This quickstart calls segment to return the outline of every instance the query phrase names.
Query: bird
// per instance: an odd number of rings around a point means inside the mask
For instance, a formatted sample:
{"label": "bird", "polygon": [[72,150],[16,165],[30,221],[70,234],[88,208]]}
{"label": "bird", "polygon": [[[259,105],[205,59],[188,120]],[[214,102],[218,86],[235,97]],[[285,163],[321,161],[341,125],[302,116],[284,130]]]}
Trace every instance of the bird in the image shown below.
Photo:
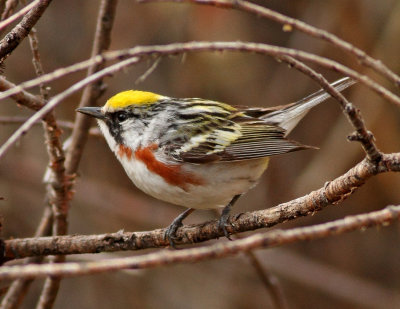
{"label": "bird", "polygon": [[[226,103],[198,98],[175,98],[138,90],[128,90],[120,92],[108,99],[103,107],[78,107],[76,111],[95,118],[110,148],[122,165],[127,175],[136,186],[147,194],[165,202],[188,208],[171,222],[165,232],[165,238],[173,248],[177,240],[177,229],[183,225],[183,220],[196,209],[223,209],[219,221],[219,227],[229,240],[229,215],[234,204],[241,196],[255,186],[267,167],[271,156],[307,149],[314,148],[286,138],[309,110],[330,97],[328,93],[322,89],[296,102],[273,107],[254,107],[230,105]],[[356,82],[352,78],[345,77],[330,84],[338,91],[342,91]]]}

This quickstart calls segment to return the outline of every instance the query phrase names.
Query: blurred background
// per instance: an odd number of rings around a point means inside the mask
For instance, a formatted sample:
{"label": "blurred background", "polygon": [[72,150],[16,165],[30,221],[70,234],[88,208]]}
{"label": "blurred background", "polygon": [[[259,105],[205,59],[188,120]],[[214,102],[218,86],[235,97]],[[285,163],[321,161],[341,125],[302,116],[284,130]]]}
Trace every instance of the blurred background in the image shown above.
{"label": "blurred background", "polygon": [[[400,308],[400,235],[399,224],[389,227],[256,252],[264,267],[278,278],[289,308]],[[54,308],[271,308],[271,298],[245,255],[232,258],[164,268],[89,276],[64,280]],[[192,53],[163,59],[155,70],[144,82],[134,83],[152,63],[142,63],[105,80],[108,87],[100,103],[117,92],[132,88],[151,91],[174,97],[199,97],[223,101],[231,104],[254,106],[273,106],[296,101],[317,90],[318,86],[307,77],[270,57],[244,53]],[[283,32],[281,25],[244,12],[195,5],[166,3],[137,4],[132,1],[120,0],[118,6],[112,37],[111,49],[120,49],[143,45],[193,41],[252,41],[296,48],[332,58],[373,77],[392,88],[376,75],[359,66],[355,59],[322,42],[296,32]],[[321,149],[293,153],[274,158],[258,186],[246,195],[235,205],[234,213],[267,208],[303,195],[342,174],[362,159],[364,155],[359,144],[347,142],[346,137],[352,131],[335,100],[329,100],[311,112],[291,135],[292,138]],[[91,137],[85,149],[69,217],[69,234],[91,234],[111,232],[149,230],[167,226],[183,209],[151,198],[135,188],[101,137]],[[333,1],[306,0],[286,1],[272,0],[258,3],[331,32],[380,59],[395,72],[400,72],[400,2],[395,0],[377,1],[373,0]],[[4,238],[31,237],[43,212],[45,189],[42,179],[48,162],[42,128],[38,125],[22,138],[0,161],[0,195],[6,200],[0,201]],[[41,56],[46,73],[89,58],[93,39],[97,14],[100,1],[63,0],[53,2],[37,25]],[[389,204],[398,204],[400,197],[400,176],[393,173],[374,177],[346,201],[309,217],[282,224],[278,228],[305,226],[380,209]],[[357,84],[344,93],[362,112],[368,128],[374,133],[379,148],[385,152],[398,152],[400,148],[400,110],[364,87]],[[4,75],[11,81],[17,84],[35,77],[27,38],[5,62]],[[81,93],[66,99],[56,110],[58,119],[73,121]],[[0,105],[0,116],[28,116],[33,113],[9,100]],[[86,73],[77,73],[51,83],[51,95],[57,94],[84,77]],[[38,279],[34,284],[21,308],[33,308],[44,281]],[[185,223],[201,222],[215,217],[212,211],[196,211]],[[18,126],[0,123],[0,143],[4,142]],[[315,67],[330,81],[343,77],[333,72]],[[67,260],[98,259],[107,256],[100,254],[88,256],[71,256]],[[139,254],[144,252],[114,253],[108,257]],[[69,136],[70,130],[64,129],[63,141]]]}

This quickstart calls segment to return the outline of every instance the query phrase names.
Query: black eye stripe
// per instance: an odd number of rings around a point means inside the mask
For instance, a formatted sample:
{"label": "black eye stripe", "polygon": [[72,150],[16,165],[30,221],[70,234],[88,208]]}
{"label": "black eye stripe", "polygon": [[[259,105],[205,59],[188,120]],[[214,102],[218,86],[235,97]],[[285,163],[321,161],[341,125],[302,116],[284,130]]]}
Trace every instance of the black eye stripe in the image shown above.
{"label": "black eye stripe", "polygon": [[137,114],[129,111],[119,111],[115,112],[110,112],[106,113],[106,117],[111,121],[117,123],[122,122],[125,120],[129,118],[134,118],[134,119],[139,118],[141,117]]}

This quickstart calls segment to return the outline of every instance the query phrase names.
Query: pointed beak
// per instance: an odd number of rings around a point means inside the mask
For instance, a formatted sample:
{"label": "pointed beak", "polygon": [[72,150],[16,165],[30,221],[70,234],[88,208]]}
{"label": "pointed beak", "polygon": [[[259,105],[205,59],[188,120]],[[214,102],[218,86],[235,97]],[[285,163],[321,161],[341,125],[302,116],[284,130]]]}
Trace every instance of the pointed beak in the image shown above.
{"label": "pointed beak", "polygon": [[102,112],[100,107],[79,107],[81,108],[77,108],[76,111],[93,117],[99,119],[104,119],[106,118],[104,114]]}

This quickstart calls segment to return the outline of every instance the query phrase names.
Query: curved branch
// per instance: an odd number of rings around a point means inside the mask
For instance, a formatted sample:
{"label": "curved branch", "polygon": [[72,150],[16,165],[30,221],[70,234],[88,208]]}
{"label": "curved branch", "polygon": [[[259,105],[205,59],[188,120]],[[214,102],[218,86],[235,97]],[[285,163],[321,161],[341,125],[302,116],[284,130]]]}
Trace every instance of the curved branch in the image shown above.
{"label": "curved branch", "polygon": [[[66,90],[55,96],[41,109],[27,120],[21,127],[16,130],[6,142],[0,148],[0,157],[17,141],[19,137],[25,133],[28,130],[40,119],[46,114],[53,109],[59,104],[67,97],[80,90],[84,87],[102,78],[107,75],[117,72],[128,66],[138,62],[137,58],[133,57],[117,63],[106,68],[88,77],[73,85]],[[17,85],[16,89],[17,87],[20,93],[20,89]]]}
{"label": "curved branch", "polygon": [[172,55],[180,54],[190,52],[223,51],[248,52],[267,55],[275,57],[289,56],[302,61],[308,61],[342,74],[358,81],[366,86],[390,102],[400,106],[400,98],[395,94],[372,80],[367,76],[359,73],[333,60],[310,53],[294,49],[259,43],[243,42],[189,42],[187,43],[176,43],[163,45],[145,46],[140,46],[125,50],[111,51],[67,67],[58,69],[39,78],[34,79],[21,83],[13,89],[0,93],[0,100],[4,99],[21,91],[27,89],[40,85],[41,83],[53,81],[66,75],[86,69],[95,64],[99,64],[108,61],[119,60],[131,57],[139,57],[138,62],[142,61],[148,57]]}
{"label": "curved branch", "polygon": [[163,2],[192,3],[205,5],[209,5],[222,8],[236,9],[254,14],[258,17],[267,18],[283,25],[283,31],[291,31],[294,29],[321,40],[325,41],[357,58],[359,62],[367,67],[371,68],[394,83],[398,87],[400,87],[400,77],[386,66],[383,62],[370,56],[362,50],[348,42],[327,31],[320,29],[305,22],[285,15],[265,7],[247,1],[239,0],[155,0],[138,0],[136,1],[144,3],[149,2]]}
{"label": "curved branch", "polygon": [[230,256],[260,248],[265,248],[274,247],[296,242],[324,238],[349,232],[379,226],[386,226],[400,219],[400,206],[389,206],[382,210],[364,214],[346,217],[343,219],[308,227],[295,228],[290,230],[277,230],[253,235],[249,237],[228,242],[222,242],[208,246],[174,251],[164,250],[140,256],[136,256],[124,258],[107,259],[98,261],[82,263],[71,263],[13,266],[3,266],[0,270],[0,280],[8,280],[22,278],[35,278],[49,276],[71,277],[119,270],[124,269],[138,269],[158,267],[180,263],[189,263],[212,259],[222,258]]}
{"label": "curved branch", "polygon": [[[92,58],[94,62],[87,61],[77,64],[74,68],[80,70],[89,63],[99,63],[104,60],[128,58],[116,64],[110,66],[88,77],[73,85],[65,91],[56,96],[43,108],[35,114],[10,137],[0,148],[0,157],[15,143],[22,134],[32,127],[33,124],[47,112],[58,105],[64,98],[81,89],[81,88],[94,82],[106,75],[120,70],[124,67],[141,61],[143,57],[154,55],[168,55],[187,52],[211,50],[251,51],[255,53],[265,54],[277,57],[285,61],[285,56],[288,56],[315,63],[347,74],[351,77],[364,83],[387,99],[395,103],[400,105],[400,98],[385,88],[374,82],[366,76],[358,73],[334,61],[308,53],[296,50],[263,44],[234,42],[218,42],[214,43],[206,42],[192,42],[190,43],[163,45],[159,46],[141,47],[120,51],[110,52]],[[33,85],[49,81],[53,77],[68,73],[59,71],[56,71],[51,74],[46,75],[41,79],[36,79],[20,85],[1,94],[0,98],[1,99],[19,92],[23,89]],[[348,107],[347,113],[351,118],[356,117],[357,112],[353,106],[342,101],[342,105],[347,108]],[[321,78],[315,79],[321,84],[323,88],[329,88],[328,83]],[[335,93],[334,98],[340,99],[341,95],[331,87],[330,92]],[[379,153],[373,147],[371,152]],[[359,128],[364,125],[361,120]],[[367,139],[370,143],[372,146],[372,139]],[[72,66],[66,71],[71,72]],[[369,155],[368,148],[366,150]]]}
{"label": "curved branch", "polygon": [[[378,165],[374,165],[366,159],[359,163],[343,175],[328,183],[323,187],[304,196],[268,209],[239,214],[230,218],[231,226],[227,229],[232,234],[269,227],[302,216],[306,216],[321,210],[329,205],[338,204],[349,196],[372,176],[381,173],[392,171],[400,172],[400,153],[384,154]],[[137,250],[151,248],[165,247],[170,244],[164,239],[165,229],[158,229],[153,231],[141,232],[121,232],[97,235],[64,236],[5,240],[5,260],[41,255],[75,254],[109,252],[125,250]],[[184,226],[178,230],[177,235],[180,240],[176,244],[186,244],[202,242],[224,236],[223,232],[219,229],[217,219],[200,224]]]}

